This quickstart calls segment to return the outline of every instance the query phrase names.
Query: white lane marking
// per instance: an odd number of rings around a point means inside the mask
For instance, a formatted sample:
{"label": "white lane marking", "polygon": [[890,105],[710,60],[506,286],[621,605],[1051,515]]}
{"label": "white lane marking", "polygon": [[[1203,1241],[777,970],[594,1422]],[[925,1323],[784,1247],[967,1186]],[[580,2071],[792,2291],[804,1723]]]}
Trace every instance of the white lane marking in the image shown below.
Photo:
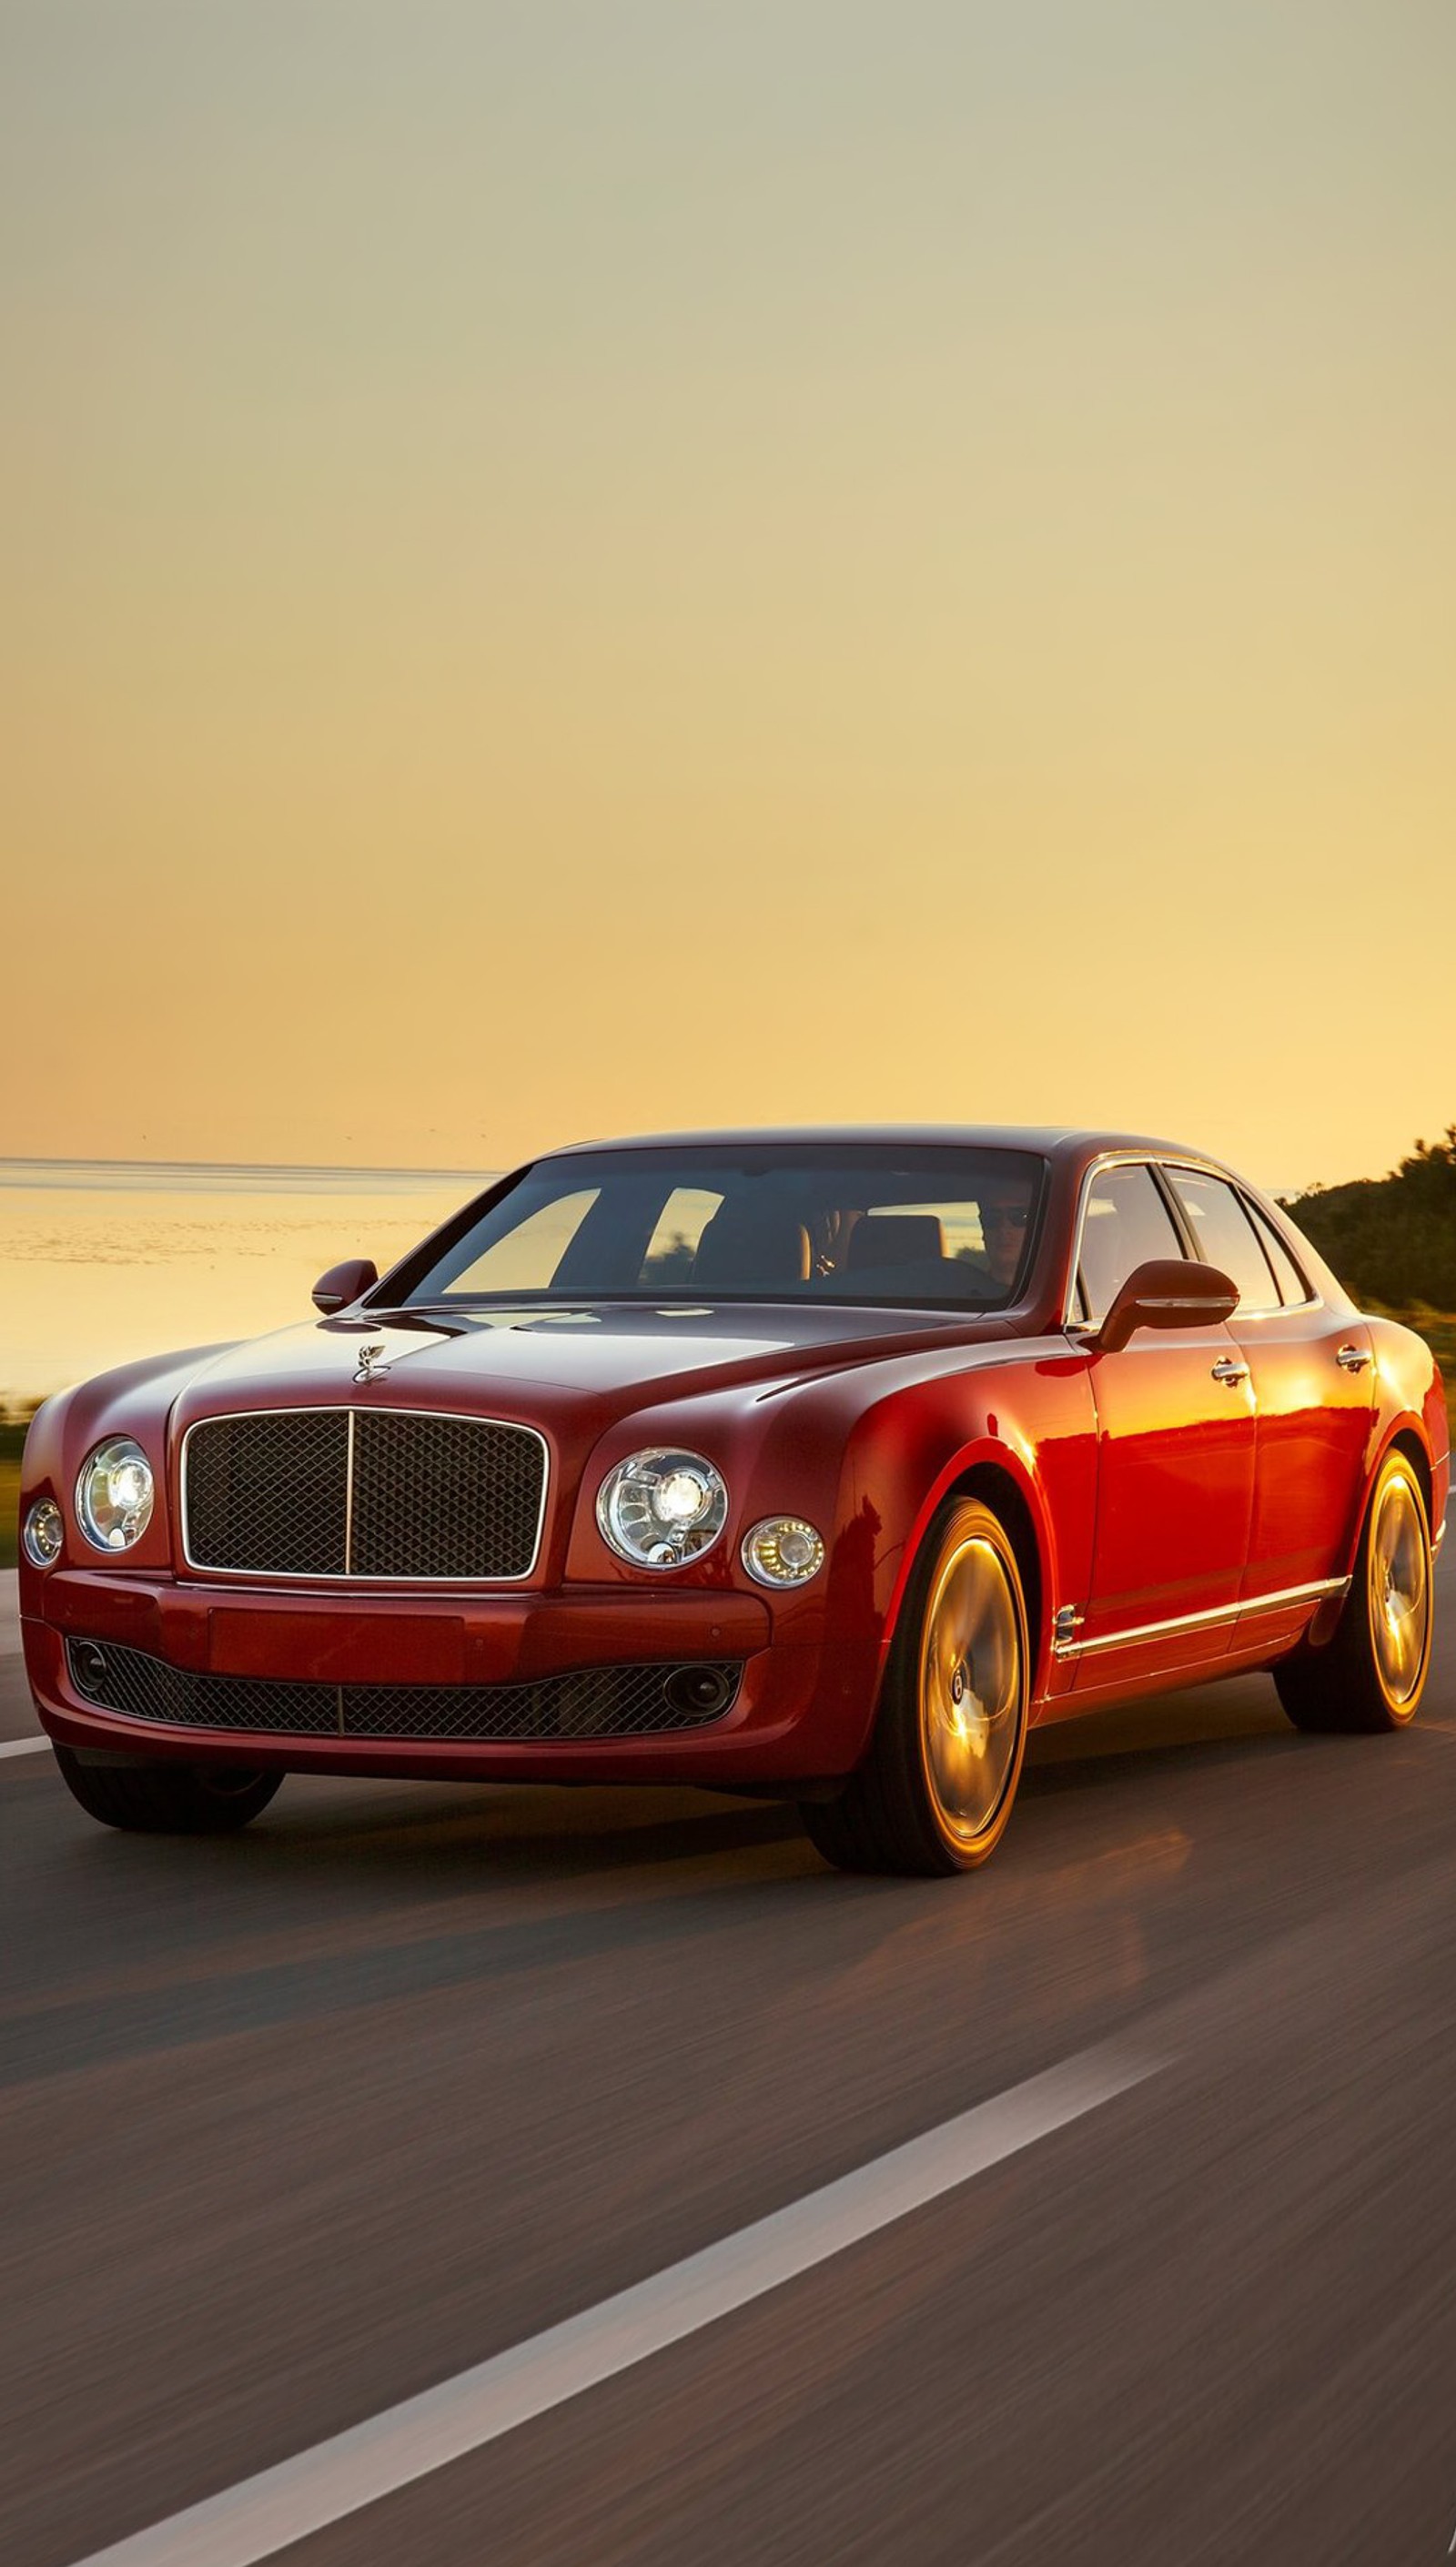
{"label": "white lane marking", "polygon": [[19,1756],[38,1752],[51,1746],[50,1736],[0,1742],[0,1758]]}
{"label": "white lane marking", "polygon": [[1166,2063],[1106,2048],[1081,2055],[1009,2091],[598,2305],[275,2466],[79,2562],[77,2567],[249,2567],[571,2399],[786,2282],[1135,2086]]}

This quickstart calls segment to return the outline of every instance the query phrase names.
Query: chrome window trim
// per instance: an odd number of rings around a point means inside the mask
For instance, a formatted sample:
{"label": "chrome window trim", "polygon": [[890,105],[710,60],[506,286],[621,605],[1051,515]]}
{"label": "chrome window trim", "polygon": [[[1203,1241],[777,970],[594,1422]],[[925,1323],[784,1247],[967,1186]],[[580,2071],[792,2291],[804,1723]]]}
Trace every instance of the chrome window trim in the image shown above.
{"label": "chrome window trim", "polygon": [[[1072,1314],[1080,1270],[1082,1243],[1089,1195],[1096,1178],[1109,1169],[1123,1166],[1142,1167],[1150,1170],[1168,1163],[1140,1149],[1113,1149],[1098,1154],[1084,1169],[1080,1186],[1073,1232],[1073,1252],[1063,1298],[1061,1327],[1071,1333],[1084,1335],[1095,1334],[1101,1320],[1078,1320]],[[1195,1161],[1180,1159],[1170,1164],[1198,1165]],[[1177,1240],[1177,1226],[1170,1211],[1169,1218]]]}
{"label": "chrome window trim", "polygon": [[[532,1577],[539,1562],[549,1494],[551,1459],[549,1443],[541,1430],[520,1420],[480,1415],[470,1411],[406,1408],[380,1403],[363,1413],[360,1403],[293,1403],[214,1413],[191,1421],[182,1435],[179,1458],[178,1499],[179,1543],[185,1568],[203,1577],[255,1586],[299,1588],[319,1586],[346,1587],[351,1590],[439,1588],[469,1592],[521,1586]],[[261,1417],[343,1415],[349,1420],[346,1466],[346,1540],[352,1532],[354,1420],[359,1413],[437,1419],[458,1424],[494,1426],[534,1437],[543,1453],[541,1497],[531,1558],[524,1569],[510,1577],[449,1578],[435,1576],[367,1577],[347,1569],[341,1572],[230,1569],[197,1561],[190,1552],[186,1480],[187,1450],[192,1434],[206,1426]]]}
{"label": "chrome window trim", "polygon": [[[1188,1168],[1185,1172],[1208,1176],[1225,1185],[1243,1214],[1263,1258],[1272,1288],[1278,1293],[1278,1278],[1260,1235],[1256,1217],[1257,1209],[1245,1184],[1226,1170]],[[1303,1303],[1287,1304],[1277,1299],[1273,1302],[1246,1308],[1240,1305],[1226,1324],[1232,1327],[1247,1320],[1286,1316],[1292,1311],[1317,1307],[1318,1303],[1308,1299]],[[1174,1187],[1168,1187],[1180,1217],[1188,1227],[1193,1244],[1197,1245],[1191,1217]],[[1185,1170],[1185,1161],[1177,1159],[1165,1163],[1170,1172]],[[1287,1244],[1281,1242],[1296,1274],[1302,1271]]]}
{"label": "chrome window trim", "polygon": [[1324,1306],[1318,1295],[1308,1289],[1308,1279],[1305,1275],[1301,1261],[1290,1244],[1282,1235],[1247,1186],[1241,1181],[1235,1181],[1235,1190],[1248,1213],[1254,1215],[1255,1221],[1273,1229],[1275,1236],[1296,1273],[1307,1285],[1307,1298],[1292,1304],[1280,1302],[1271,1309],[1248,1314],[1252,1316],[1285,1316],[1313,1310]]}
{"label": "chrome window trim", "polygon": [[1139,1645],[1177,1634],[1233,1626],[1266,1613],[1306,1603],[1313,1604],[1347,1592],[1352,1580],[1347,1576],[1325,1579],[1241,1600],[1236,1603],[1169,1618],[1111,1633],[1099,1633],[1086,1640],[1053,1638],[1053,1656],[1059,1660],[1099,1653],[1126,1646]]}
{"label": "chrome window trim", "polygon": [[[1215,1179],[1227,1185],[1241,1198],[1247,1189],[1228,1169],[1186,1151],[1150,1153],[1146,1150],[1120,1149],[1099,1153],[1084,1169],[1079,1191],[1073,1233],[1073,1252],[1063,1298],[1060,1325],[1063,1331],[1082,1338],[1095,1333],[1099,1323],[1073,1316],[1088,1197],[1094,1180],[1109,1167],[1141,1166],[1153,1171],[1181,1170]],[[1285,1317],[1325,1307],[1317,1294],[1300,1304],[1275,1303],[1256,1310],[1239,1309],[1227,1324],[1231,1327],[1247,1318]],[[1303,1271],[1292,1249],[1284,1243],[1297,1272]]]}

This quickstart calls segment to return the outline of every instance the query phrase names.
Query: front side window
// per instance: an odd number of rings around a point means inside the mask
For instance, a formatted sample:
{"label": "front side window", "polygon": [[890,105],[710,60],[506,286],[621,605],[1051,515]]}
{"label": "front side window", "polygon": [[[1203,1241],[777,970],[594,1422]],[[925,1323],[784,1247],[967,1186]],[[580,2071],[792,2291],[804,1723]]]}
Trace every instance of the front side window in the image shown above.
{"label": "front side window", "polygon": [[1090,1325],[1099,1327],[1122,1284],[1140,1265],[1153,1260],[1181,1259],[1184,1253],[1171,1216],[1148,1166],[1139,1163],[1102,1169],[1088,1190],[1083,1213],[1078,1271],[1078,1308]]}
{"label": "front side window", "polygon": [[1278,1306],[1279,1299],[1269,1263],[1240,1200],[1231,1186],[1217,1178],[1180,1169],[1169,1169],[1168,1177],[1192,1232],[1198,1261],[1227,1274],[1238,1289],[1240,1310],[1259,1311]]}
{"label": "front side window", "polygon": [[693,1300],[791,1298],[933,1308],[998,1309],[1023,1289],[1034,1254],[1046,1163],[1030,1153],[953,1145],[807,1143],[686,1144],[597,1152],[538,1163],[427,1245],[393,1281],[392,1291],[409,1302],[473,1301],[550,1294],[580,1299]]}

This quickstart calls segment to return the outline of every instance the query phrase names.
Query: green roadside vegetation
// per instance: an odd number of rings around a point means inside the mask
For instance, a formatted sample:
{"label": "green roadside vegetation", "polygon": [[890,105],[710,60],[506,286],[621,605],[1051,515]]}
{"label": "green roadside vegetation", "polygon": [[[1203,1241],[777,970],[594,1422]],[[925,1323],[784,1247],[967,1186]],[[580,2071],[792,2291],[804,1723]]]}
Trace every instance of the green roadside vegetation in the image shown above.
{"label": "green roadside vegetation", "polygon": [[1284,1206],[1351,1292],[1363,1302],[1394,1311],[1424,1309],[1434,1316],[1456,1313],[1456,1127],[1454,1123],[1435,1145],[1417,1141],[1411,1154],[1385,1178],[1358,1180],[1285,1199]]}
{"label": "green roadside vegetation", "polygon": [[28,1420],[0,1420],[0,1569],[15,1567],[17,1561],[18,1511],[21,1459]]}

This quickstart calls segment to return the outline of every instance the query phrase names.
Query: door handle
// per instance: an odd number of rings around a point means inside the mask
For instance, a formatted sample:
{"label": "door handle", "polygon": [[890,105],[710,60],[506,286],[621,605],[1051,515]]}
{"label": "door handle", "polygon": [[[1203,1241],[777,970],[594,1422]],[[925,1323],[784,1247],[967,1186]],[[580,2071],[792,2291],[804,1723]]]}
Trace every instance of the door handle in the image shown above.
{"label": "door handle", "polygon": [[1357,1373],[1373,1360],[1368,1351],[1352,1343],[1345,1343],[1337,1349],[1335,1359],[1340,1367],[1351,1373]]}
{"label": "door handle", "polygon": [[1248,1379],[1250,1368],[1247,1363],[1225,1356],[1213,1365],[1212,1378],[1227,1384],[1236,1384]]}

